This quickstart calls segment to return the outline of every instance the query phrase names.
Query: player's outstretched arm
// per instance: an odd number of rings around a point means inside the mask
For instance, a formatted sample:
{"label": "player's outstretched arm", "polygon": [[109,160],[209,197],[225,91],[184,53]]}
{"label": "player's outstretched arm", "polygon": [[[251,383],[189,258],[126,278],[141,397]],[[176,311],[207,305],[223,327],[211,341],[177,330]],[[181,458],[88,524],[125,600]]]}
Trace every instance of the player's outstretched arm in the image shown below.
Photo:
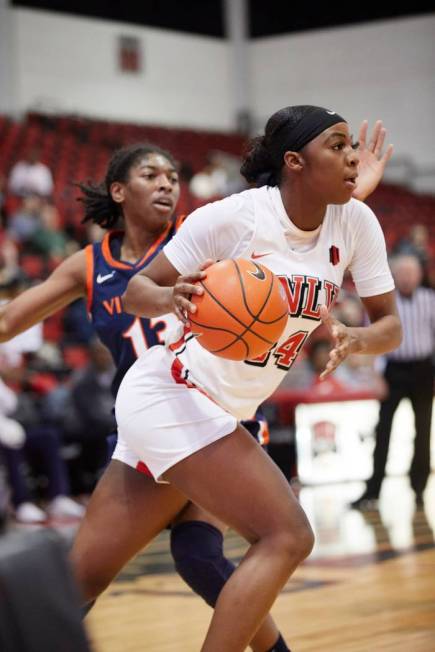
{"label": "player's outstretched arm", "polygon": [[25,291],[15,299],[0,307],[0,342],[4,342],[29,328],[69,304],[76,299],[86,295],[86,263],[84,251],[79,251],[68,258],[56,268],[49,278],[40,284]]}
{"label": "player's outstretched arm", "polygon": [[380,182],[383,176],[385,168],[393,153],[393,145],[389,144],[384,153],[383,149],[386,135],[386,131],[381,120],[376,121],[371,137],[367,144],[368,121],[364,120],[361,125],[358,138],[359,144],[358,152],[360,160],[359,169],[359,175],[357,181],[357,186],[353,194],[354,198],[364,201],[376,188]]}

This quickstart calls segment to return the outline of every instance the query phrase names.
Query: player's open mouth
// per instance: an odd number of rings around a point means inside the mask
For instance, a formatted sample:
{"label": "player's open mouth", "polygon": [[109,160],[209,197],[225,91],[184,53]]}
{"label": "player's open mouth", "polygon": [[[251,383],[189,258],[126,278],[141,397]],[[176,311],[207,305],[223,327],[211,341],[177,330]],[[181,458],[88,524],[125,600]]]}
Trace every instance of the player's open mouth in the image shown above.
{"label": "player's open mouth", "polygon": [[154,201],[153,204],[155,206],[160,210],[167,212],[171,211],[173,208],[173,203],[170,199],[166,199],[162,198],[161,199]]}
{"label": "player's open mouth", "polygon": [[353,190],[356,186],[357,175],[354,175],[354,176],[346,178],[345,181],[345,185]]}

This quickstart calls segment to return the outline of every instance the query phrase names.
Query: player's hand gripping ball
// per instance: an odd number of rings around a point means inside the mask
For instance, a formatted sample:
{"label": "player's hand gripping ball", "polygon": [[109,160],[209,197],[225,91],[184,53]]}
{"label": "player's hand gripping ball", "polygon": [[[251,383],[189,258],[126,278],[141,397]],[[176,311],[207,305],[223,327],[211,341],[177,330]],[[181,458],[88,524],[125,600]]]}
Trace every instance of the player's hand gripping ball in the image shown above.
{"label": "player's hand gripping ball", "polygon": [[239,258],[223,260],[206,268],[206,278],[198,282],[204,289],[203,295],[192,295],[191,300],[197,307],[196,313],[188,314],[192,332],[198,336],[198,341],[205,349],[218,356],[237,361],[253,359],[267,352],[279,339],[287,323],[288,317],[288,305],[284,290],[278,278],[266,267],[251,260]]}

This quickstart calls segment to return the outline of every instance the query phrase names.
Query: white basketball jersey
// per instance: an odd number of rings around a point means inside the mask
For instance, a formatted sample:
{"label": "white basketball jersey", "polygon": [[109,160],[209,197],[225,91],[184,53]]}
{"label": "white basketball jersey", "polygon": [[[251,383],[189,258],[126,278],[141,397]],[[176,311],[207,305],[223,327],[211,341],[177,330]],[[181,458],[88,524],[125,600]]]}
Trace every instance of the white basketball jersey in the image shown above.
{"label": "white basketball jersey", "polygon": [[268,353],[255,360],[239,362],[220,358],[206,351],[191,333],[182,333],[182,326],[168,337],[167,344],[179,358],[184,366],[186,377],[204,390],[217,402],[239,419],[251,418],[259,404],[272,394],[290,368],[310,334],[320,323],[319,308],[323,303],[329,308],[336,298],[346,269],[350,270],[359,295],[363,297],[381,294],[392,290],[394,285],[388,265],[384,238],[376,217],[366,205],[354,199],[344,205],[329,205],[316,240],[309,249],[293,249],[295,226],[290,224],[278,187],[264,187],[246,191],[200,208],[190,215],[179,231],[163,250],[171,264],[183,275],[196,271],[206,259],[220,260],[240,257],[259,261],[280,277],[288,299],[289,319],[282,337]]}

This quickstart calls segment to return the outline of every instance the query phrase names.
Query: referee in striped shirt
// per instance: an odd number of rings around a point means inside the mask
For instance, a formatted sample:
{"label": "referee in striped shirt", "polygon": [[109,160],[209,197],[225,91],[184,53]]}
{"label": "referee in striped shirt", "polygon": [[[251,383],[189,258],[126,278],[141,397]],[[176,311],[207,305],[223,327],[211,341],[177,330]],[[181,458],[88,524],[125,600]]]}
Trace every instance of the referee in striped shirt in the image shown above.
{"label": "referee in striped shirt", "polygon": [[435,313],[435,291],[429,288],[421,287],[422,269],[419,260],[411,255],[399,255],[391,260],[391,267],[396,286],[396,298],[398,310],[402,323],[403,337],[401,345],[394,351],[387,355],[384,375],[388,388],[388,395],[381,403],[378,423],[376,427],[376,440],[373,463],[373,473],[362,496],[350,505],[355,508],[363,510],[376,509],[377,503],[385,473],[393,417],[400,402],[405,397],[410,399],[415,418],[415,430],[414,453],[409,473],[411,486],[415,493],[417,506],[423,506],[423,494],[430,472],[430,442],[434,373]]}

